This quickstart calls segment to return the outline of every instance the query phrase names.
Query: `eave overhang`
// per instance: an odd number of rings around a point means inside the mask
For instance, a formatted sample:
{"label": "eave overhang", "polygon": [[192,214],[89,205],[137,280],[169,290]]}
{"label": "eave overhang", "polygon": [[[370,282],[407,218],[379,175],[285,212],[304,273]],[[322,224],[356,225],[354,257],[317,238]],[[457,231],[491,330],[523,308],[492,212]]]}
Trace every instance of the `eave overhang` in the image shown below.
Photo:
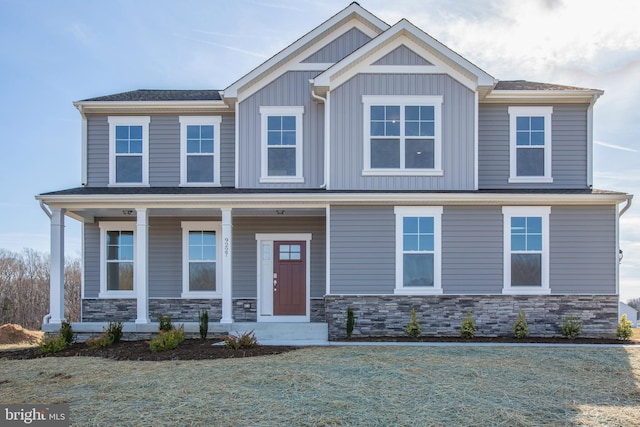
{"label": "eave overhang", "polygon": [[233,109],[222,100],[210,101],[203,101],[198,101],[79,101],[72,103],[78,110],[85,114],[99,113],[102,114],[122,114],[133,113],[137,114],[148,113],[190,113],[233,112]]}
{"label": "eave overhang", "polygon": [[494,103],[525,104],[530,103],[538,104],[543,103],[547,104],[554,103],[582,103],[589,104],[593,102],[603,95],[604,91],[595,89],[587,90],[494,90],[488,93],[480,102],[485,104]]}

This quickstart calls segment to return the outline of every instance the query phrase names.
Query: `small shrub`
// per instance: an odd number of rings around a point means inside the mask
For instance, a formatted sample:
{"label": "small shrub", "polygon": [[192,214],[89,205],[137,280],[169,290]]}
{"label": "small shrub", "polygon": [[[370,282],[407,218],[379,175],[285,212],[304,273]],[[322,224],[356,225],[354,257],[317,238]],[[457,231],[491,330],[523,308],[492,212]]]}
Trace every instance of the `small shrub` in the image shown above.
{"label": "small shrub", "polygon": [[628,320],[626,314],[623,314],[617,326],[616,337],[621,340],[629,340],[633,336],[632,321]]}
{"label": "small shrub", "polygon": [[519,313],[518,318],[515,323],[513,328],[515,337],[519,339],[523,339],[529,337],[529,332],[525,314],[523,310],[520,310]]}
{"label": "small shrub", "polygon": [[576,338],[581,334],[582,330],[582,320],[571,316],[569,317],[564,317],[560,329],[561,334],[568,339],[572,340]]}
{"label": "small shrub", "polygon": [[161,331],[168,332],[174,329],[170,315],[164,316],[161,314],[158,315],[159,326],[159,330]]}
{"label": "small shrub", "polygon": [[172,329],[168,331],[161,331],[157,337],[150,341],[149,345],[152,352],[164,351],[174,349],[182,342],[185,340],[184,325],[183,325],[178,329]]}
{"label": "small shrub", "polygon": [[241,334],[236,331],[236,335],[230,334],[224,338],[224,347],[232,349],[245,349],[257,347],[259,346],[253,330]]}
{"label": "small shrub", "polygon": [[123,327],[122,322],[116,321],[118,322],[111,322],[110,320],[107,330],[105,331],[109,338],[111,344],[115,344],[119,343],[122,337],[122,331]]}
{"label": "small shrub", "polygon": [[75,334],[73,331],[71,324],[69,322],[63,321],[60,328],[59,335],[62,336],[67,346],[73,343],[75,339]]}
{"label": "small shrub", "polygon": [[470,339],[474,337],[477,331],[475,320],[473,319],[471,311],[468,311],[466,317],[462,321],[460,331],[460,336],[466,339]]}
{"label": "small shrub", "polygon": [[56,337],[44,338],[39,345],[39,353],[43,355],[50,354],[61,351],[66,348],[67,342],[65,336],[59,333]]}
{"label": "small shrub", "polygon": [[208,326],[209,318],[208,313],[205,309],[200,313],[199,318],[199,328],[200,338],[204,340],[207,336],[208,332]]}
{"label": "small shrub", "polygon": [[406,334],[410,336],[411,337],[416,338],[420,336],[422,331],[419,323],[417,319],[417,315],[415,309],[411,308],[411,320],[409,324],[405,329]]}
{"label": "small shrub", "polygon": [[347,310],[347,320],[346,327],[347,339],[351,339],[355,324],[355,316],[354,311],[352,307],[348,307]]}
{"label": "small shrub", "polygon": [[112,344],[111,338],[110,337],[106,331],[100,335],[96,337],[92,337],[86,341],[86,345],[90,348],[101,348],[106,347]]}

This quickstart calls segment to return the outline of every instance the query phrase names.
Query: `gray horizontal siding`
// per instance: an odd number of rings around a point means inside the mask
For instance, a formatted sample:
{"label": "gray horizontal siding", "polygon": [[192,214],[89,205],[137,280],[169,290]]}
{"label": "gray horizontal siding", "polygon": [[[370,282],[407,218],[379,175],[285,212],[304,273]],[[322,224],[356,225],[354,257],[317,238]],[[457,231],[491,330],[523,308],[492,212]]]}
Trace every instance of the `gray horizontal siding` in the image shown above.
{"label": "gray horizontal siding", "polygon": [[[323,162],[324,150],[323,146],[324,130],[324,106],[313,101],[310,92],[309,80],[320,72],[306,71],[303,72],[288,72],[245,100],[240,103],[241,126],[239,130],[239,169],[238,174],[240,188],[316,188],[322,185],[324,169]],[[303,168],[304,184],[261,184],[259,180],[261,172],[261,118],[259,108],[263,106],[304,106],[303,119]]]}
{"label": "gray horizontal siding", "polygon": [[500,207],[445,207],[442,220],[442,272],[443,294],[498,294],[502,292],[503,282],[503,219]]}
{"label": "gray horizontal siding", "polygon": [[320,49],[301,62],[306,63],[334,63],[339,61],[369,41],[371,38],[356,28],[352,28],[344,34]]}
{"label": "gray horizontal siding", "polygon": [[182,232],[180,219],[174,218],[151,218],[149,222],[149,289],[149,298],[180,298],[182,290]]}
{"label": "gray horizontal siding", "polygon": [[83,224],[84,232],[84,281],[83,285],[85,298],[97,298],[100,290],[100,231],[97,224]]}
{"label": "gray horizontal siding", "polygon": [[509,117],[507,105],[498,105],[480,104],[479,109],[479,183],[480,189],[505,188],[586,188],[587,166],[587,105],[554,105],[552,117],[552,170],[553,184],[509,184]]}
{"label": "gray horizontal siding", "polygon": [[331,268],[331,294],[393,294],[395,286],[395,216],[393,207],[389,206],[384,207],[338,206],[331,208],[330,222]]}
{"label": "gray horizontal siding", "polygon": [[165,187],[178,186],[180,182],[180,126],[178,116],[156,116],[151,116],[151,121],[149,127],[149,182],[151,186],[161,186]]}
{"label": "gray horizontal siding", "polygon": [[[470,190],[474,188],[474,101],[474,93],[447,75],[441,74],[422,75],[388,74],[359,74],[333,91],[331,95],[331,170],[330,185],[332,189],[382,190]],[[443,95],[442,116],[442,166],[445,176],[435,177],[362,176],[363,164],[363,95]]]}
{"label": "gray horizontal siding", "polygon": [[87,116],[87,186],[100,187],[106,187],[109,182],[109,128],[107,116]]}
{"label": "gray horizontal siding", "polygon": [[616,210],[614,206],[602,207],[552,207],[550,222],[550,285],[552,293],[572,294],[609,293],[614,294],[616,290],[615,279],[615,271],[617,260],[615,236]]}
{"label": "gray horizontal siding", "polygon": [[401,45],[374,63],[373,65],[434,65],[404,45]]}
{"label": "gray horizontal siding", "polygon": [[310,286],[311,298],[324,297],[326,289],[326,270],[325,221],[324,217],[295,217],[273,218],[238,217],[233,219],[233,298],[257,298],[257,244],[255,238],[255,233],[312,233],[311,245],[310,268],[311,281]]}

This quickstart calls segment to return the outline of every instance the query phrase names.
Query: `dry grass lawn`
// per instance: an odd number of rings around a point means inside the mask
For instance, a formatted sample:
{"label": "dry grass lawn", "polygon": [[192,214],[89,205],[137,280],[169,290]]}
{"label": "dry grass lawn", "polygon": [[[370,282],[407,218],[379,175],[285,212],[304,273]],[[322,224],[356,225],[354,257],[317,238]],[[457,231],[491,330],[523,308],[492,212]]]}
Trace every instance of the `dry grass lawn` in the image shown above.
{"label": "dry grass lawn", "polygon": [[379,426],[422,425],[637,425],[640,412],[640,348],[407,347],[332,347],[328,348],[307,348],[281,355],[243,359],[157,362],[123,362],[92,358],[49,358],[30,360],[0,360],[0,403],[71,403],[71,424],[86,426],[142,425],[241,426],[332,426],[355,425]]}

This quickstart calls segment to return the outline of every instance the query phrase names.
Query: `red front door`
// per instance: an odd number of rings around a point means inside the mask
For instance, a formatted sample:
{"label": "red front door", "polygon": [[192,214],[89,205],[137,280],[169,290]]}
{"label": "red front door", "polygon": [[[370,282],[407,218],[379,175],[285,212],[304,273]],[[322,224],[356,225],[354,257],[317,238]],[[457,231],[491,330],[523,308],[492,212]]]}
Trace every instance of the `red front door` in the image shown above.
{"label": "red front door", "polygon": [[274,282],[273,291],[274,315],[306,315],[306,241],[274,241]]}

